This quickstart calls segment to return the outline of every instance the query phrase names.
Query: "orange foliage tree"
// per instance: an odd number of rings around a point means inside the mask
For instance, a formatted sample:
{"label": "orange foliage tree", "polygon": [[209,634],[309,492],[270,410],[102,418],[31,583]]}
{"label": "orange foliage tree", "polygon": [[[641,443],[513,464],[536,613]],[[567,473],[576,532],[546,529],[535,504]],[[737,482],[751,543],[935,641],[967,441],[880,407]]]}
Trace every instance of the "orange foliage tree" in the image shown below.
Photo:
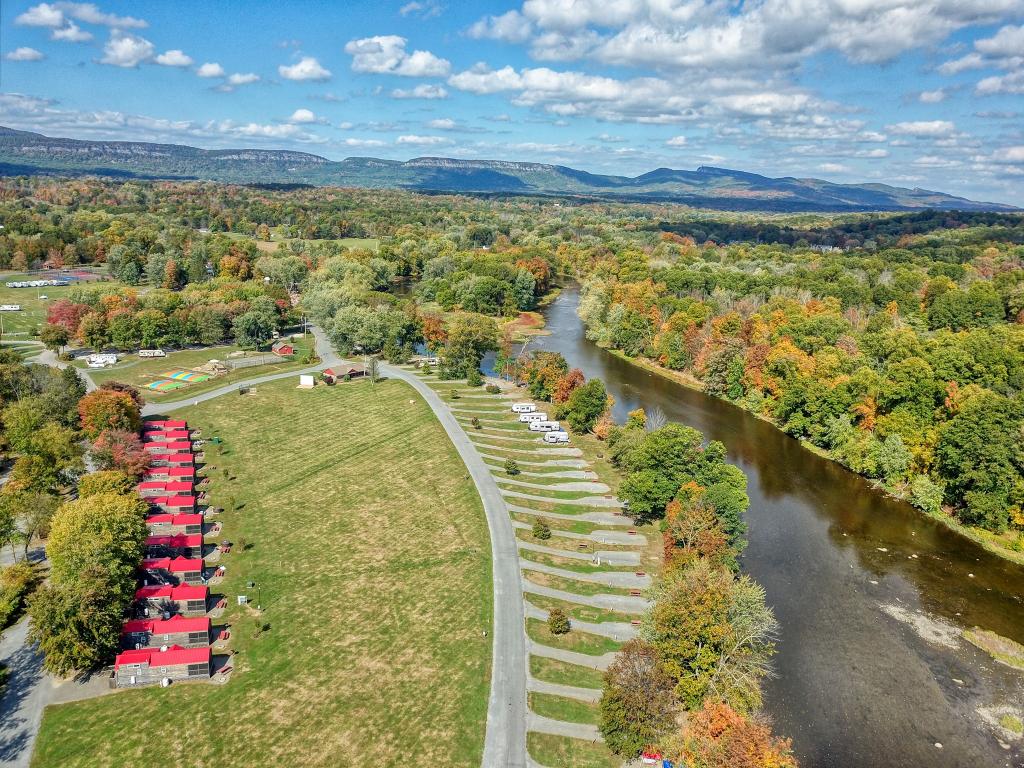
{"label": "orange foliage tree", "polygon": [[141,425],[141,417],[139,408],[129,392],[107,389],[99,389],[85,395],[79,402],[79,414],[83,431],[89,437],[95,440],[104,430],[120,430],[137,433]]}
{"label": "orange foliage tree", "polygon": [[745,717],[724,703],[709,699],[704,702],[703,708],[690,714],[683,730],[681,747],[673,757],[674,764],[697,768],[797,768],[797,760],[792,756],[790,740],[773,737],[767,725]]}

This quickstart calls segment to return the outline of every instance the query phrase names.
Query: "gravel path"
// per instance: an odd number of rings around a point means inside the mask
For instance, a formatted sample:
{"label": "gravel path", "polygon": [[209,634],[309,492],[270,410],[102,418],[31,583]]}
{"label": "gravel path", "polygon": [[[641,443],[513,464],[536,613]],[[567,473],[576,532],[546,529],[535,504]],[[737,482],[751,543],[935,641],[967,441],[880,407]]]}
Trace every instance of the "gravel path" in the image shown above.
{"label": "gravel path", "polygon": [[621,527],[631,527],[635,524],[628,518],[608,512],[586,512],[578,514],[572,514],[547,512],[511,503],[507,503],[507,508],[513,512],[567,521],[583,521],[603,525]]}
{"label": "gravel path", "polygon": [[536,732],[592,741],[603,741],[597,727],[593,725],[560,721],[540,716],[530,711],[527,721],[528,730]]}
{"label": "gravel path", "polygon": [[523,585],[524,592],[559,599],[581,605],[639,615],[644,613],[651,607],[651,603],[643,598],[622,595],[600,594],[587,596],[536,584],[524,578]]}
{"label": "gravel path", "polygon": [[543,645],[532,641],[527,641],[528,652],[532,655],[553,659],[594,669],[604,671],[610,666],[614,659],[616,653],[612,652],[597,656],[575,652]]}
{"label": "gravel path", "polygon": [[585,573],[556,567],[521,558],[520,563],[521,568],[564,578],[591,583],[630,589],[644,589],[650,586],[652,579],[648,576],[638,576],[634,573],[624,572],[605,572]]}
{"label": "gravel path", "polygon": [[601,689],[584,688],[546,682],[530,676],[527,681],[527,687],[529,691],[549,694],[591,703],[595,703],[600,700],[602,693]]}
{"label": "gravel path", "polygon": [[[621,642],[625,642],[637,636],[638,628],[630,623],[618,622],[605,622],[595,623],[572,619],[571,624],[572,629],[613,639]],[[526,602],[524,608],[527,617],[547,621],[549,612]]]}
{"label": "gravel path", "polygon": [[[600,482],[584,481],[571,481],[552,484],[543,484],[500,475],[495,478],[499,482],[515,486],[542,491],[565,491],[576,492],[607,493],[611,489],[605,484]],[[561,501],[561,499],[552,499],[552,501]]]}
{"label": "gravel path", "polygon": [[590,496],[577,499],[552,499],[554,498],[530,494],[503,488],[502,492],[505,496],[544,502],[574,505],[576,506],[593,507],[622,508],[622,502],[614,498],[599,496]]}
{"label": "gravel path", "polygon": [[566,550],[525,541],[519,538],[518,543],[520,550],[528,550],[581,561],[592,562],[596,556],[600,557],[602,563],[613,566],[640,566],[641,558],[640,552],[626,551],[597,551],[592,553]]}
{"label": "gravel path", "polygon": [[[544,461],[533,461],[516,459],[517,463],[521,466],[552,467],[560,467],[583,468],[587,467],[587,461],[580,459],[555,459]],[[482,457],[489,460],[503,463],[506,457],[481,452]]]}

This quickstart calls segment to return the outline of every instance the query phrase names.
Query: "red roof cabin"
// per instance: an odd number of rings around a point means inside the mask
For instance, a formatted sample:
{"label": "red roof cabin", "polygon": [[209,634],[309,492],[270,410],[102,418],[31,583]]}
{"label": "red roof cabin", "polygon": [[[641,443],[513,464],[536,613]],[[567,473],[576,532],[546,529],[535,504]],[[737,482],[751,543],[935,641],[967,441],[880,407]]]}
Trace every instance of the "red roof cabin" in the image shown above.
{"label": "red roof cabin", "polygon": [[151,454],[163,453],[168,454],[191,452],[192,447],[190,441],[186,440],[166,440],[162,441],[157,441],[149,442],[144,444],[144,449]]}
{"label": "red roof cabin", "polygon": [[173,534],[171,535],[152,535],[147,537],[146,542],[147,555],[153,557],[160,557],[169,554],[181,555],[185,557],[190,557],[194,554],[198,556],[202,556],[203,536],[199,534],[188,535],[184,534]]}
{"label": "red roof cabin", "polygon": [[179,613],[186,616],[201,616],[206,614],[207,610],[208,588],[204,586],[186,585],[173,586],[169,585],[155,585],[138,588],[135,595],[136,601],[144,602],[144,615],[158,615]]}
{"label": "red roof cabin", "polygon": [[294,354],[295,350],[294,346],[287,342],[278,342],[273,345],[271,349],[274,354],[282,357],[286,356],[290,356]]}
{"label": "red roof cabin", "polygon": [[197,558],[174,557],[176,558],[163,557],[165,558],[145,559],[141,567],[155,577],[164,577],[168,575],[178,579],[178,583],[193,584],[201,584],[203,580],[203,574],[204,560]]}
{"label": "red roof cabin", "polygon": [[186,429],[174,429],[176,430],[158,431],[151,431],[144,434],[143,441],[147,443],[152,442],[174,440],[180,440],[191,441],[190,432]]}
{"label": "red roof cabin", "polygon": [[183,680],[204,680],[210,678],[212,653],[209,647],[201,648],[184,648],[174,645],[164,650],[149,648],[126,651],[116,656],[112,684],[116,687],[134,687],[160,683],[164,678],[174,681]]}
{"label": "red roof cabin", "polygon": [[202,514],[196,513],[175,514],[171,513],[156,513],[147,517],[146,522],[149,534],[153,536],[166,536],[182,534],[187,535],[202,534],[203,523],[204,519]]}
{"label": "red roof cabin", "polygon": [[194,466],[175,467],[163,466],[158,467],[150,467],[144,476],[144,481],[175,480],[186,480],[190,481],[194,480],[195,474],[195,470]]}
{"label": "red roof cabin", "polygon": [[151,497],[147,499],[150,503],[162,511],[174,514],[187,513],[194,512],[195,508],[196,500],[195,496],[190,495],[162,496]]}
{"label": "red roof cabin", "polygon": [[207,647],[210,643],[210,619],[204,616],[187,618],[178,614],[168,619],[150,619],[132,620],[125,623],[121,633],[123,647],[132,648],[158,647],[176,645],[188,648]]}
{"label": "red roof cabin", "polygon": [[338,366],[325,369],[322,373],[324,380],[329,383],[333,383],[344,380],[346,376],[350,379],[366,376],[366,370],[364,366],[356,364],[344,364]]}
{"label": "red roof cabin", "polygon": [[167,467],[171,468],[178,467],[186,467],[193,466],[193,456],[190,451],[186,453],[155,453],[151,454],[151,460],[153,467]]}
{"label": "red roof cabin", "polygon": [[147,432],[152,431],[165,431],[181,429],[187,429],[187,422],[184,420],[178,420],[171,419],[167,420],[148,420],[143,423],[143,430]]}
{"label": "red roof cabin", "polygon": [[141,483],[136,487],[140,497],[147,498],[166,496],[190,495],[193,489],[193,485],[191,481],[185,480],[175,480],[164,479],[160,480],[148,480]]}

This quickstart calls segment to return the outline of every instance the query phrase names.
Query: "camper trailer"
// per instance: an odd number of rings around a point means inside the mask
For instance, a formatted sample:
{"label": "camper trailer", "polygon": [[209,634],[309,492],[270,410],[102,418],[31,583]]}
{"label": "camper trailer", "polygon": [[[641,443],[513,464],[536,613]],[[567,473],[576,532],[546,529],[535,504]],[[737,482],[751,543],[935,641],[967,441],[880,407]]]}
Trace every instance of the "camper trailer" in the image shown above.
{"label": "camper trailer", "polygon": [[534,403],[514,403],[511,408],[512,412],[519,414],[533,413],[538,409]]}
{"label": "camper trailer", "polygon": [[103,354],[97,353],[89,355],[86,359],[87,366],[90,368],[103,368],[114,365],[118,362],[117,354]]}
{"label": "camper trailer", "polygon": [[558,421],[534,421],[529,424],[529,430],[536,432],[551,432],[560,430],[560,425]]}
{"label": "camper trailer", "polygon": [[529,423],[539,421],[547,421],[547,413],[535,411],[533,412],[519,414],[519,421],[523,423]]}
{"label": "camper trailer", "polygon": [[552,443],[556,444],[561,443],[569,443],[569,436],[567,432],[560,430],[548,432],[543,436],[544,443]]}
{"label": "camper trailer", "polygon": [[141,358],[158,358],[165,357],[166,353],[161,349],[140,349],[137,355]]}

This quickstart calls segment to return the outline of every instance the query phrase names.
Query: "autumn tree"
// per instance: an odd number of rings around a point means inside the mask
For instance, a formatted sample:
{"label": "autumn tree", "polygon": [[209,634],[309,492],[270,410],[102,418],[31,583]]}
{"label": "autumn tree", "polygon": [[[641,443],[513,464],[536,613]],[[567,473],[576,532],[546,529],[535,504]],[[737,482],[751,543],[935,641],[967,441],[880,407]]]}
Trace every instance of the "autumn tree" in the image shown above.
{"label": "autumn tree", "polygon": [[124,430],[103,430],[92,445],[92,457],[101,470],[118,470],[136,481],[149,468],[150,456],[138,434]]}
{"label": "autumn tree", "polygon": [[65,326],[61,325],[47,323],[42,329],[40,333],[40,339],[46,348],[54,352],[60,352],[69,342],[71,338],[71,334]]}
{"label": "autumn tree", "polygon": [[682,732],[681,746],[667,755],[676,765],[692,768],[797,768],[797,760],[792,756],[790,740],[773,737],[767,725],[743,716],[722,702],[709,698],[700,710],[690,713]]}
{"label": "autumn tree", "polygon": [[134,480],[123,472],[112,470],[102,470],[87,474],[79,479],[78,487],[79,499],[99,494],[110,493],[121,495],[130,494],[134,488]]}
{"label": "autumn tree", "polygon": [[85,395],[79,402],[79,412],[82,429],[89,438],[96,439],[104,430],[119,430],[137,433],[141,426],[141,417],[140,410],[130,394],[120,391],[99,389]]}
{"label": "autumn tree", "polygon": [[660,742],[673,726],[678,704],[673,692],[675,681],[664,671],[655,648],[638,638],[625,643],[604,675],[604,687],[599,706],[600,714],[600,730],[606,744],[613,753],[627,759],[635,759],[646,749]]}
{"label": "autumn tree", "polygon": [[553,390],[551,399],[553,403],[559,404],[567,401],[572,393],[585,384],[585,378],[581,370],[577,368],[573,368],[564,375],[558,379]]}

